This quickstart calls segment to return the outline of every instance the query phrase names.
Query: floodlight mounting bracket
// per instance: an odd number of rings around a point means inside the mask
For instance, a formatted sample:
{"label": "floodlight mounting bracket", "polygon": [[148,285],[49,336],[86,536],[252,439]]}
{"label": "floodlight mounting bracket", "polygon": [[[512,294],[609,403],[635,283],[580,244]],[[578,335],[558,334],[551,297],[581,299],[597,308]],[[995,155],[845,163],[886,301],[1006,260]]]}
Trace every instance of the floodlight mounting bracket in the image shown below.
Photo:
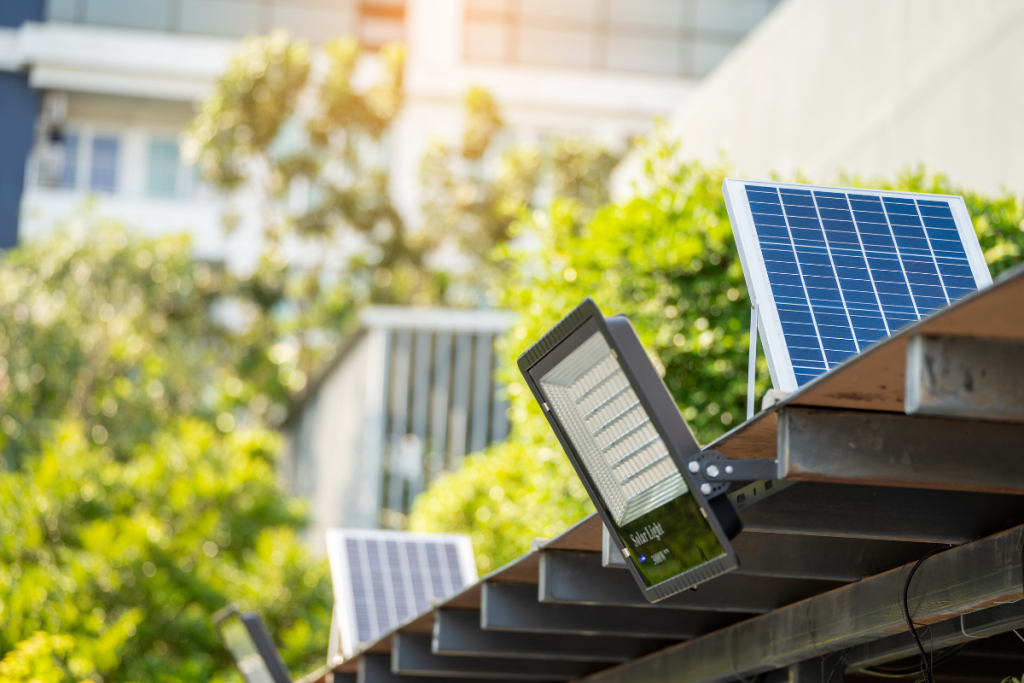
{"label": "floodlight mounting bracket", "polygon": [[729,459],[719,452],[712,450],[704,450],[688,464],[689,472],[702,481],[700,490],[709,498],[719,495],[729,489],[728,482],[741,481],[771,480],[778,478],[778,465],[776,460],[758,459]]}

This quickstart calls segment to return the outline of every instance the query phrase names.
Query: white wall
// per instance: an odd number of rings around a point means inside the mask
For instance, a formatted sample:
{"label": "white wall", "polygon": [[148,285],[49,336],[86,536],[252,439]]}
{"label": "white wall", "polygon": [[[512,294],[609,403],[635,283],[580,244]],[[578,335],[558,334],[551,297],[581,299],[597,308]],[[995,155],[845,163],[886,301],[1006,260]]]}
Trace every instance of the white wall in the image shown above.
{"label": "white wall", "polygon": [[[786,0],[711,74],[690,104],[681,103],[673,117],[672,133],[683,140],[685,155],[713,162],[724,149],[737,173],[744,177],[767,177],[773,171],[789,176],[799,169],[818,182],[835,181],[841,171],[862,175],[891,177],[907,164],[925,163],[930,170],[946,172],[956,184],[995,193],[1005,186],[1022,193],[1024,187],[1024,68],[1024,4],[1018,0]],[[636,176],[636,160],[632,158],[617,183],[621,193],[627,178]]]}
{"label": "white wall", "polygon": [[384,387],[379,378],[385,376],[385,332],[373,330],[355,339],[341,362],[334,366],[308,399],[286,430],[287,442],[286,454],[281,468],[290,491],[310,499],[312,524],[307,532],[307,539],[315,553],[325,553],[326,530],[333,527],[377,528],[379,524]]}

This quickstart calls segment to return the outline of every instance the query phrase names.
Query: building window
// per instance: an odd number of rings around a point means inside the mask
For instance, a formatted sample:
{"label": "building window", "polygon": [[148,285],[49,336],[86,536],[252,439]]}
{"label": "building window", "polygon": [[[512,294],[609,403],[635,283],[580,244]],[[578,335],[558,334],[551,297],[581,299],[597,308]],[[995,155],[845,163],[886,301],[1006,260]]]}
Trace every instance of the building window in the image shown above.
{"label": "building window", "polygon": [[469,59],[546,66],[587,68],[692,77],[704,77],[774,6],[778,0],[466,0],[464,55]]}
{"label": "building window", "polygon": [[149,145],[148,154],[147,183],[147,195],[154,197],[174,198],[179,195],[179,150],[176,142],[171,140],[152,140]]}
{"label": "building window", "polygon": [[100,192],[111,193],[116,192],[118,184],[118,174],[120,143],[116,137],[110,136],[95,136],[92,142],[92,150],[89,189]]}
{"label": "building window", "polygon": [[51,141],[41,147],[39,151],[38,162],[38,185],[45,187],[68,189],[72,189],[76,186],[78,153],[79,147],[79,135],[63,133],[58,140]]}

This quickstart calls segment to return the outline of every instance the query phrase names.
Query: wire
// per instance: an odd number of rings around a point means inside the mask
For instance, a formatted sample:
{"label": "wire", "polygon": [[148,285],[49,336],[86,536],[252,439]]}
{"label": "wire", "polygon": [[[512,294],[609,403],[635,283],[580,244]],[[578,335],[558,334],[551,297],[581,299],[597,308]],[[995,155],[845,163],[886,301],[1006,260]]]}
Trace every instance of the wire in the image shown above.
{"label": "wire", "polygon": [[[872,674],[895,677],[903,677],[915,675],[924,672],[920,665],[915,666],[886,668],[887,667],[876,666],[863,669],[862,672]],[[959,645],[948,648],[935,655],[932,661],[932,667],[933,669],[949,660],[971,643],[964,643]]]}
{"label": "wire", "polygon": [[826,683],[832,683],[833,679],[835,675],[843,666],[847,658],[851,651],[851,648],[847,648],[838,659],[832,669],[827,679]]}
{"label": "wire", "polygon": [[927,683],[934,683],[932,671],[932,663],[928,658],[927,654],[912,620],[909,609],[908,598],[910,584],[913,577],[916,572],[925,561],[932,556],[948,549],[944,547],[933,549],[927,553],[917,561],[911,570],[904,584],[902,599],[904,615],[909,628],[914,638],[921,656],[922,664],[920,671],[924,673],[926,678]]}
{"label": "wire", "polygon": [[918,669],[911,673],[903,674],[894,674],[884,673],[867,668],[860,670],[856,673],[882,678],[898,679],[907,678],[920,674],[920,670]]}

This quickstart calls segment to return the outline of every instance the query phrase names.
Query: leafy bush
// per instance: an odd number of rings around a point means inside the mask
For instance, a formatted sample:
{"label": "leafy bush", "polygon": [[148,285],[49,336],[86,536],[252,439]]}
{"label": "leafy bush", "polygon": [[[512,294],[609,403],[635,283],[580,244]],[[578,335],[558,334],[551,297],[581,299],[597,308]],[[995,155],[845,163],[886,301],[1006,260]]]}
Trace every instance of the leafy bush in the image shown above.
{"label": "leafy bush", "polygon": [[[495,250],[494,258],[504,275],[497,287],[502,293],[502,304],[517,315],[516,328],[502,342],[513,429],[511,442],[470,457],[465,468],[437,482],[415,502],[411,528],[472,533],[480,569],[494,569],[527,550],[534,535],[553,536],[593,509],[516,368],[514,360],[584,298],[592,297],[605,314],[625,313],[632,323],[699,441],[706,444],[745,419],[750,304],[720,187],[727,168],[680,161],[679,146],[656,136],[642,144],[644,176],[641,193],[631,200],[602,209],[588,219],[572,199],[557,199],[548,211],[531,213],[510,229],[517,239]],[[1021,262],[1024,252],[1024,200],[1007,192],[995,198],[953,187],[945,177],[912,168],[891,181],[844,178],[843,183],[880,188],[963,195],[993,276]],[[758,358],[756,391],[758,398],[771,385],[764,356]],[[549,513],[531,511],[533,500],[559,500]],[[521,523],[513,514],[524,510],[543,523]],[[488,497],[493,489],[500,501]]]}

